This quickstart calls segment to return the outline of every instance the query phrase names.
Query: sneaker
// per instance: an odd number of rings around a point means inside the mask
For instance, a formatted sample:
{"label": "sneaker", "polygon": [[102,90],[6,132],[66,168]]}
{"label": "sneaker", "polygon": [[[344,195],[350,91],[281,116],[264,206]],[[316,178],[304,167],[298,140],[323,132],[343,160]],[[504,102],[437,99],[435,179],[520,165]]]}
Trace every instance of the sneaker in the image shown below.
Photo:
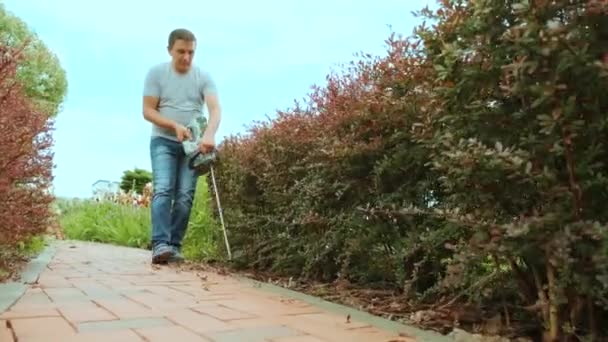
{"label": "sneaker", "polygon": [[179,263],[184,261],[184,258],[180,251],[180,249],[176,246],[172,246],[172,249],[173,253],[169,260],[170,262],[174,262]]}
{"label": "sneaker", "polygon": [[153,249],[152,262],[154,264],[166,263],[173,255],[173,250],[169,245],[161,243],[161,244],[156,245]]}

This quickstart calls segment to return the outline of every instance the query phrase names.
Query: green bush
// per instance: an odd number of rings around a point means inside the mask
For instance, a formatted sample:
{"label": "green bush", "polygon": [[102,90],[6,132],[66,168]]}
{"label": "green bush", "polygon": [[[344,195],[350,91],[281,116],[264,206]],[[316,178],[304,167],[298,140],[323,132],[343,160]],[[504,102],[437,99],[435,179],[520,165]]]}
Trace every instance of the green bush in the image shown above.
{"label": "green bush", "polygon": [[607,320],[608,273],[607,178],[608,97],[604,96],[608,70],[599,60],[608,45],[608,4],[589,1],[442,1],[437,11],[424,10],[419,13],[433,26],[421,25],[410,39],[390,37],[386,57],[366,57],[349,65],[342,74],[329,75],[326,86],[315,88],[304,104],[279,113],[275,119],[254,124],[246,135],[231,136],[222,143],[218,178],[236,264],[282,275],[326,281],[340,279],[367,286],[388,286],[398,289],[409,303],[430,303],[459,310],[466,303],[470,316],[501,317],[522,329],[504,328],[502,334],[528,334],[551,342],[585,336],[597,341],[608,333],[598,322]]}
{"label": "green bush", "polygon": [[[536,308],[530,311],[544,329],[544,340],[554,341],[583,336],[596,341],[606,334],[597,323],[606,320],[608,285],[607,279],[608,213],[604,208],[608,198],[608,150],[605,143],[608,136],[608,100],[606,96],[608,68],[599,58],[607,51],[608,5],[586,1],[523,2],[502,1],[452,2],[427,17],[439,23],[436,29],[419,30],[429,56],[426,63],[432,64],[435,72],[429,84],[436,106],[424,113],[426,121],[420,128],[419,140],[431,150],[433,170],[441,175],[439,179],[445,194],[436,215],[457,225],[465,237],[453,246],[456,253],[446,278],[455,291],[470,288],[481,279],[497,277],[516,288],[521,305]],[[504,287],[496,285],[485,296],[497,298],[504,295]],[[483,267],[489,261],[497,266]]]}
{"label": "green bush", "polygon": [[40,250],[43,245],[40,238],[52,222],[53,215],[49,209],[53,198],[50,190],[52,183],[53,155],[52,151],[54,118],[58,112],[67,89],[65,72],[57,59],[42,40],[19,18],[6,11],[4,4],[0,3],[0,260],[0,281],[20,266],[23,261]]}
{"label": "green bush", "polygon": [[147,184],[152,182],[152,173],[148,170],[137,168],[132,169],[134,170],[125,170],[121,178],[120,187],[124,192],[132,191],[138,194],[144,194],[144,188]]}
{"label": "green bush", "polygon": [[[416,60],[402,58],[408,47],[395,40],[390,57],[384,60],[369,59],[353,65],[342,75],[332,75],[326,88],[317,88],[310,98],[307,108],[298,107],[289,112],[281,113],[271,123],[261,123],[251,129],[251,135],[230,137],[221,146],[221,161],[218,167],[219,181],[237,264],[265,270],[271,269],[281,274],[331,281],[338,277],[364,283],[374,282],[398,284],[403,274],[403,252],[422,242],[406,236],[405,232],[419,231],[425,236],[423,225],[433,221],[421,218],[396,222],[392,216],[369,216],[364,212],[373,206],[379,208],[405,202],[427,205],[431,194],[439,197],[438,183],[427,164],[429,153],[424,146],[414,143],[409,132],[401,129],[412,125],[417,113],[416,106],[421,98],[413,95],[419,72],[412,64]],[[386,68],[390,62],[400,68],[400,74]],[[432,262],[439,262],[442,251],[438,249]],[[391,86],[395,95],[391,95],[385,90]]]}

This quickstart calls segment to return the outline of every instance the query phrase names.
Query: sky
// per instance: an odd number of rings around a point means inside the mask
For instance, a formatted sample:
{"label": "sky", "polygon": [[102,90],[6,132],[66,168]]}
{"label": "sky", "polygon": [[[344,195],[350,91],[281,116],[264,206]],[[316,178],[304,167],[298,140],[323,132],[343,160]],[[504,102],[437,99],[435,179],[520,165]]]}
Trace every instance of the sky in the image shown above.
{"label": "sky", "polygon": [[222,109],[222,120],[216,136],[216,144],[228,135],[242,133],[255,121],[264,121],[280,110],[291,108],[295,100],[304,100],[314,85],[324,85],[327,74],[341,69],[341,65],[356,59],[354,54],[360,52],[383,55],[386,50],[385,41],[393,31],[399,34],[410,35],[420,19],[413,16],[411,12],[435,4],[435,0],[308,0],[304,1],[266,0],[177,1],[155,0],[107,0],[103,1],[59,0],[0,0],[8,11],[22,19],[57,56],[68,77],[68,92],[55,124],[54,139],[55,166],[53,187],[56,196],[86,198],[92,196],[92,184],[98,180],[119,181],[124,171],[136,167],[150,170],[149,144],[151,125],[143,119],[141,107],[143,80],[149,66],[169,60],[166,45],[169,32],[177,27],[192,30],[198,39],[194,63],[210,73],[217,85]]}

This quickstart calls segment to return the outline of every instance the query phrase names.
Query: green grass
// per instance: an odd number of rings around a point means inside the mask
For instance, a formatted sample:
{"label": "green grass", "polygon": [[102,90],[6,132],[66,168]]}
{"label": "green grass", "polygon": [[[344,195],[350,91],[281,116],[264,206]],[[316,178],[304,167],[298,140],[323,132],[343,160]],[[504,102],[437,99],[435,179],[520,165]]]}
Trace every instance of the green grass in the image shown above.
{"label": "green grass", "polygon": [[61,211],[60,218],[60,224],[66,237],[70,239],[100,242],[140,248],[147,248],[150,240],[150,220],[149,209],[122,205],[109,202],[96,202],[91,200],[60,202],[59,207]]}
{"label": "green grass", "polygon": [[22,241],[17,244],[17,250],[19,254],[29,257],[35,256],[42,252],[45,247],[46,243],[44,236],[35,236],[25,241]]}
{"label": "green grass", "polygon": [[183,252],[185,258],[189,260],[201,261],[203,260],[220,258],[218,244],[221,240],[221,229],[219,223],[214,219],[210,209],[210,205],[209,201],[212,200],[212,194],[208,189],[205,176],[199,179],[192,210],[188,230],[184,239]]}
{"label": "green grass", "polygon": [[16,245],[12,246],[0,245],[0,282],[1,282],[8,278],[15,269],[21,264],[25,262],[29,259],[38,255],[45,247],[45,236],[35,236],[26,240],[18,242]]}
{"label": "green grass", "polygon": [[[99,242],[146,249],[150,247],[151,226],[150,209],[118,204],[109,202],[96,202],[92,200],[61,200],[56,203],[60,213],[60,224],[67,239]],[[186,259],[198,261],[218,258],[219,251],[216,242],[220,236],[219,226],[211,216],[208,203],[210,195],[204,178],[200,177],[187,233],[184,239],[183,254]]]}

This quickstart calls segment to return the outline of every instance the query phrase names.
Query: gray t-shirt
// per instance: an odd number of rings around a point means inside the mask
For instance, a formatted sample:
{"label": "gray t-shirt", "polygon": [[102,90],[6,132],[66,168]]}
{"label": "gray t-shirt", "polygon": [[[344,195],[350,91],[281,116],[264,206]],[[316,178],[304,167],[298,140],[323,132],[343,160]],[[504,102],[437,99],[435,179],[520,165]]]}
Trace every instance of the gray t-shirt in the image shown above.
{"label": "gray t-shirt", "polygon": [[[205,97],[216,92],[216,86],[209,73],[202,70],[193,64],[186,74],[181,74],[175,71],[170,62],[165,62],[153,66],[148,72],[145,79],[143,95],[157,97],[159,98],[158,110],[162,116],[168,118],[186,126],[202,115],[203,108]],[[152,124],[152,136],[161,136],[176,141],[175,132]]]}

